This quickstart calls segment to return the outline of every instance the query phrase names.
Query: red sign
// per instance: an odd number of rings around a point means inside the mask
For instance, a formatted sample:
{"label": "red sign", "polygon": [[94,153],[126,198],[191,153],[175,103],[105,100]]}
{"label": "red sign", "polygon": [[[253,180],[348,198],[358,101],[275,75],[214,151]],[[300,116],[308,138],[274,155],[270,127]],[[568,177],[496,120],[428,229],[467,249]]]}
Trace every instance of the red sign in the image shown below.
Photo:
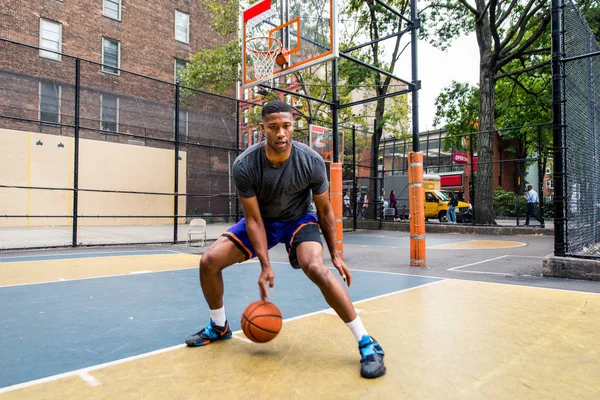
{"label": "red sign", "polygon": [[441,188],[458,187],[462,187],[463,185],[463,181],[462,179],[463,175],[461,172],[460,174],[452,175],[444,175],[440,176],[440,180]]}
{"label": "red sign", "polygon": [[469,162],[469,158],[467,154],[466,153],[458,152],[453,152],[452,154],[453,160],[455,163],[464,164],[468,164]]}

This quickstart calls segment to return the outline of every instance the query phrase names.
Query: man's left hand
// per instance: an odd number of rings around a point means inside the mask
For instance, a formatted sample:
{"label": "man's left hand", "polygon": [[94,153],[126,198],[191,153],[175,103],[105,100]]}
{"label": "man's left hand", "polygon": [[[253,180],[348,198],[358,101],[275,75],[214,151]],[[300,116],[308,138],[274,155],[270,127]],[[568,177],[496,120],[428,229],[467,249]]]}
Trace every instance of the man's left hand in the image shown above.
{"label": "man's left hand", "polygon": [[352,283],[352,275],[350,271],[342,259],[338,256],[332,259],[333,264],[335,267],[339,272],[342,278],[347,284],[348,287],[350,287]]}

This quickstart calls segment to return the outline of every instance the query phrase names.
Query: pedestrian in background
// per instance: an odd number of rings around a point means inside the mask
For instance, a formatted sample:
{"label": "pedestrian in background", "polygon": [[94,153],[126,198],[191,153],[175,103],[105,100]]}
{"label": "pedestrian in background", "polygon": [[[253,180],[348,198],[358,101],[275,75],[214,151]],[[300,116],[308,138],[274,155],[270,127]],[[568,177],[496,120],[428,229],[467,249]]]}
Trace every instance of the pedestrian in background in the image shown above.
{"label": "pedestrian in background", "polygon": [[394,209],[394,219],[398,218],[397,217],[397,199],[395,194],[395,190],[391,190],[390,195],[390,202],[389,206]]}
{"label": "pedestrian in background", "polygon": [[446,214],[446,218],[449,223],[456,224],[456,208],[458,205],[458,200],[457,200],[452,192],[450,192],[449,195],[448,209]]}
{"label": "pedestrian in background", "polygon": [[526,219],[525,225],[527,226],[529,225],[530,217],[532,216],[540,223],[542,227],[544,227],[544,223],[542,219],[537,216],[537,210],[539,206],[539,197],[536,191],[532,188],[532,184],[527,186],[527,191],[524,197],[527,202]]}

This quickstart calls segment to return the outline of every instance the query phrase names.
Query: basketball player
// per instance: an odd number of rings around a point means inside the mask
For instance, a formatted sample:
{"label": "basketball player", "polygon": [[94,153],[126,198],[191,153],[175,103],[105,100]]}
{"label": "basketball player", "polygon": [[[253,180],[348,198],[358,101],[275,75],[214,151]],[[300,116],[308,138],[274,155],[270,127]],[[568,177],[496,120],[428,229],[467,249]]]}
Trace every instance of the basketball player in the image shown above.
{"label": "basketball player", "polygon": [[[253,145],[238,156],[233,165],[232,173],[244,211],[245,217],[226,231],[203,255],[200,262],[200,284],[209,307],[211,319],[209,325],[186,339],[187,346],[204,346],[214,341],[232,338],[232,332],[228,325],[223,302],[224,286],[222,274],[223,269],[231,265],[257,256],[262,268],[258,283],[262,300],[268,299],[268,287],[274,288],[274,273],[270,264],[268,249],[280,243],[285,243],[292,267],[300,269],[318,286],[327,302],[336,312],[355,336],[361,356],[361,375],[366,378],[377,378],[385,373],[384,352],[379,343],[369,335],[356,311],[343,285],[326,266],[323,259],[323,248],[317,223],[321,227],[333,264],[349,288],[352,282],[352,275],[336,250],[335,221],[333,210],[329,200],[328,185],[325,163],[319,154],[304,144],[292,140],[294,121],[291,107],[285,102],[276,100],[265,104],[262,110],[261,128],[266,135],[266,140]],[[311,195],[316,209],[311,204]]]}

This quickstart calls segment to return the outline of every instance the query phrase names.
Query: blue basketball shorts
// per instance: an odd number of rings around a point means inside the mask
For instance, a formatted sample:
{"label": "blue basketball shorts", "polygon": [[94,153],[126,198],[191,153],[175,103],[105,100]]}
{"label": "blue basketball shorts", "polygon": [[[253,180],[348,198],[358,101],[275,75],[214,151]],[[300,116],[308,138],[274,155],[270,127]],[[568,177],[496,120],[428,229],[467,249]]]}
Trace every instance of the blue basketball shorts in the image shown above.
{"label": "blue basketball shorts", "polygon": [[[285,243],[290,263],[293,268],[300,269],[298,262],[296,252],[297,247],[302,243],[307,242],[318,242],[322,247],[322,242],[315,213],[307,212],[302,217],[295,221],[282,222],[278,221],[264,221],[268,248],[270,249],[280,243]],[[246,255],[246,260],[256,257],[256,254],[248,236],[246,226],[246,219],[244,218],[221,234],[229,239]]]}

